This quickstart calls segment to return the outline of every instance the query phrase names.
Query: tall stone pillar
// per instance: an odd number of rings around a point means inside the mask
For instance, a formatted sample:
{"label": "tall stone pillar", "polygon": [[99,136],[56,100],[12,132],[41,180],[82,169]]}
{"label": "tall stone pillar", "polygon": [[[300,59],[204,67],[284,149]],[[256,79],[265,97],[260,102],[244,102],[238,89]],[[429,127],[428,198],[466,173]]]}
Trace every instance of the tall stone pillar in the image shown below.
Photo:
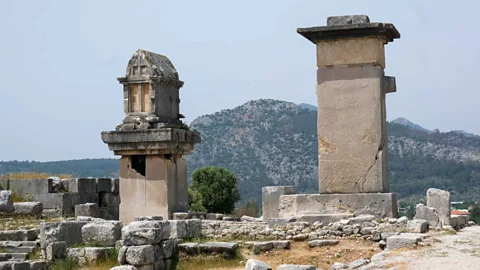
{"label": "tall stone pillar", "polygon": [[366,15],[329,17],[326,27],[318,27],[298,29],[298,32],[316,45],[318,114],[319,187],[321,193],[365,193],[388,192],[387,138],[386,126],[385,93],[395,92],[395,78],[384,76],[385,60],[384,45],[401,36],[392,24],[378,23],[371,23]]}
{"label": "tall stone pillar", "polygon": [[384,75],[385,61],[384,45],[401,36],[394,26],[388,23],[371,23],[368,17],[364,15],[349,16],[329,17],[326,26],[306,28],[300,28],[296,31],[316,45],[318,118],[319,195],[290,195],[280,200],[284,215],[303,213],[335,214],[340,213],[370,213],[379,216],[397,216],[396,194],[389,194],[385,94],[396,91],[395,78]]}
{"label": "tall stone pillar", "polygon": [[189,131],[179,118],[184,118],[179,112],[179,89],[183,86],[183,82],[179,80],[178,74],[170,60],[165,56],[142,50],[138,50],[129,61],[125,77],[117,78],[123,86],[125,119],[117,126],[115,131],[102,131],[102,139],[116,155],[120,155],[120,220],[125,224],[130,223],[137,216],[161,216],[165,219],[170,219],[173,212],[188,212],[188,202],[186,163],[182,156],[193,150],[194,144],[200,142],[200,134],[195,131]]}

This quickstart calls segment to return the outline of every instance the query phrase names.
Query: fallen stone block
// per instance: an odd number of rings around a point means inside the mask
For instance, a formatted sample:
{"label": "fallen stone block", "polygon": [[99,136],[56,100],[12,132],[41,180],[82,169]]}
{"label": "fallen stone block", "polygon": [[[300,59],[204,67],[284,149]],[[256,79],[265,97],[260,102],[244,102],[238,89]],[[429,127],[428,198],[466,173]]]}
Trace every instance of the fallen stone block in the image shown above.
{"label": "fallen stone block", "polygon": [[337,270],[344,269],[348,269],[348,265],[343,263],[335,262],[337,263],[335,263],[331,266],[330,270]]}
{"label": "fallen stone block", "polygon": [[178,248],[180,252],[190,255],[195,255],[199,253],[198,246],[200,244],[196,243],[180,243],[182,244],[178,244]]}
{"label": "fallen stone block", "polygon": [[450,203],[450,193],[447,191],[434,188],[427,189],[427,206],[435,209],[438,214],[440,222],[442,226],[450,225],[451,206]]}
{"label": "fallen stone block", "polygon": [[51,262],[46,260],[30,260],[24,262],[29,263],[30,269],[31,270],[43,270],[48,269],[48,268],[51,264]]}
{"label": "fallen stone block", "polygon": [[337,240],[311,240],[313,241],[309,241],[308,244],[310,248],[317,247],[329,246],[336,245],[340,242]]}
{"label": "fallen stone block", "polygon": [[0,190],[0,212],[5,212],[9,213],[15,211],[12,197],[12,191],[8,190]]}
{"label": "fallen stone block", "polygon": [[386,244],[387,242],[386,248],[387,250],[391,250],[403,248],[416,248],[418,243],[421,241],[421,236],[413,234],[401,234],[399,235],[391,236],[386,239]]}
{"label": "fallen stone block", "polygon": [[81,228],[83,242],[97,244],[106,247],[115,246],[116,241],[120,239],[121,235],[122,223],[119,221],[105,221],[103,222],[92,222],[85,225]]}
{"label": "fallen stone block", "polygon": [[245,215],[241,217],[240,220],[246,222],[255,222],[258,220],[254,217],[248,216]]}
{"label": "fallen stone block", "polygon": [[89,222],[73,221],[69,221],[67,222],[42,222],[40,226],[40,235],[41,245],[42,249],[46,248],[49,243],[54,242],[65,241],[67,246],[70,246],[74,244],[78,244],[82,243],[82,235],[81,228]]}
{"label": "fallen stone block", "polygon": [[437,212],[435,208],[425,206],[424,204],[417,204],[416,207],[416,213],[414,217],[414,219],[427,220],[430,229],[442,229],[442,223],[441,223]]}
{"label": "fallen stone block", "polygon": [[87,216],[99,218],[100,216],[100,211],[99,206],[95,203],[87,203],[83,204],[75,205],[75,216]]}
{"label": "fallen stone block", "polygon": [[330,224],[328,223],[338,222],[342,220],[346,220],[354,216],[353,214],[310,214],[306,215],[300,215],[295,217],[295,219],[299,222],[307,222],[310,224],[312,224],[316,222],[320,222],[324,224]]}
{"label": "fallen stone block", "polygon": [[162,240],[162,230],[154,228],[143,228],[139,229],[129,230],[122,233],[122,239],[125,246],[129,246],[150,245],[155,245],[159,244]]}
{"label": "fallen stone block", "polygon": [[14,203],[15,213],[15,214],[19,215],[32,216],[38,216],[42,214],[43,208],[43,204],[40,202],[17,202],[19,203]]}
{"label": "fallen stone block", "polygon": [[365,222],[370,222],[376,219],[377,218],[373,215],[359,215],[361,216],[353,217],[348,219],[347,225],[361,224]]}
{"label": "fallen stone block", "polygon": [[114,252],[114,247],[85,247],[81,248],[67,248],[67,256],[71,258],[76,261],[79,265],[94,264],[102,261],[106,259],[108,255]]}
{"label": "fallen stone block", "polygon": [[151,264],[155,261],[154,254],[154,247],[151,245],[144,245],[140,246],[129,246],[126,252],[126,262],[129,264],[137,266],[147,265]]}
{"label": "fallen stone block", "polygon": [[135,267],[130,265],[122,265],[120,266],[116,266],[112,268],[109,269],[111,270],[139,270]]}
{"label": "fallen stone block", "polygon": [[427,220],[419,219],[415,219],[413,220],[409,220],[407,223],[407,230],[414,233],[426,233],[428,230],[428,225],[429,225]]}
{"label": "fallen stone block", "polygon": [[198,249],[200,253],[207,254],[224,254],[235,255],[236,252],[238,248],[238,244],[237,243],[229,242],[205,242],[207,243],[202,243],[198,245]]}
{"label": "fallen stone block", "polygon": [[272,242],[254,242],[253,247],[253,253],[256,254],[260,254],[258,253],[269,251],[273,249],[274,247]]}
{"label": "fallen stone block", "polygon": [[14,180],[10,180],[9,185],[9,189],[18,194],[22,196],[25,196],[29,194],[45,194],[54,192],[53,187],[53,178],[44,178],[40,179],[30,179]]}
{"label": "fallen stone block", "polygon": [[300,265],[286,264],[282,264],[277,267],[276,270],[316,270],[316,267],[312,265]]}
{"label": "fallen stone block", "polygon": [[272,268],[267,263],[257,260],[253,259],[249,259],[246,264],[245,266],[245,270],[272,270]]}
{"label": "fallen stone block", "polygon": [[354,261],[349,264],[348,269],[357,269],[368,264],[371,261],[364,259],[359,259]]}
{"label": "fallen stone block", "polygon": [[59,242],[52,242],[47,245],[46,250],[46,259],[50,261],[52,261],[56,259],[60,259],[65,257],[66,253],[66,243],[65,241],[61,241]]}

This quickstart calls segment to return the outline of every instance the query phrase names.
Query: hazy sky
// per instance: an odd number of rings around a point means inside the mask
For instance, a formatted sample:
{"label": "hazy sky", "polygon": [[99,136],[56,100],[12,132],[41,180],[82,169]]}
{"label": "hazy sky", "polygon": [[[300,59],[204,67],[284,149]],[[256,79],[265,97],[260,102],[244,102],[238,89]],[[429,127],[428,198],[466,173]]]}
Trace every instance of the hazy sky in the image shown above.
{"label": "hazy sky", "polygon": [[397,77],[397,93],[387,95],[388,120],[403,116],[429,129],[438,128],[443,131],[461,129],[480,134],[480,124],[476,118],[480,112],[480,93],[477,83],[479,56],[478,17],[479,1],[396,1],[322,1],[318,0],[264,1],[200,1],[196,0],[186,1],[63,1],[38,1],[0,0],[0,51],[2,60],[0,67],[0,113],[1,117],[0,140],[0,160],[56,160],[80,158],[114,157],[100,138],[101,130],[112,130],[123,118],[123,89],[115,78],[124,75],[127,62],[134,52],[140,48],[166,55],[171,59],[185,84],[181,91],[181,110],[189,122],[199,116],[240,105],[252,99],[267,98],[316,104],[315,85],[315,46],[296,32],[296,28],[325,25],[327,15],[366,14],[374,21],[394,23],[403,37],[386,46],[387,75]]}

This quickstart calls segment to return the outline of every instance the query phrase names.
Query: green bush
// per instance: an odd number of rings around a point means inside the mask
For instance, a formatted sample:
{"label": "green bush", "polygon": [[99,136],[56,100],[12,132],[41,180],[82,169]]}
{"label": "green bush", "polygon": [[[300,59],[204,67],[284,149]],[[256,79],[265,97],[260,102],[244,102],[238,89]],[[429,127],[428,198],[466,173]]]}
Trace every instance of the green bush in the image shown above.
{"label": "green bush", "polygon": [[235,208],[235,204],[240,200],[240,196],[238,188],[237,179],[233,173],[224,168],[210,166],[195,170],[192,175],[192,182],[189,188],[190,210],[194,211],[202,209],[212,213],[220,213],[231,214]]}

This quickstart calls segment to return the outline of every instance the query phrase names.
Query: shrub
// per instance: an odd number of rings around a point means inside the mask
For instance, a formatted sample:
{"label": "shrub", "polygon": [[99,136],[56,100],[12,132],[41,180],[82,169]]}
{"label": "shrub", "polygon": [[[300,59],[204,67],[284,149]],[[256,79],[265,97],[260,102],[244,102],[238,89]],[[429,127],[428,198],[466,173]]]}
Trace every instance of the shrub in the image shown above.
{"label": "shrub", "polygon": [[195,170],[192,175],[192,182],[189,189],[190,191],[190,198],[191,200],[190,205],[193,211],[193,206],[197,208],[203,207],[207,212],[231,214],[235,208],[235,204],[240,200],[240,196],[238,188],[237,179],[233,173],[224,168],[209,166],[211,167],[206,167]]}

